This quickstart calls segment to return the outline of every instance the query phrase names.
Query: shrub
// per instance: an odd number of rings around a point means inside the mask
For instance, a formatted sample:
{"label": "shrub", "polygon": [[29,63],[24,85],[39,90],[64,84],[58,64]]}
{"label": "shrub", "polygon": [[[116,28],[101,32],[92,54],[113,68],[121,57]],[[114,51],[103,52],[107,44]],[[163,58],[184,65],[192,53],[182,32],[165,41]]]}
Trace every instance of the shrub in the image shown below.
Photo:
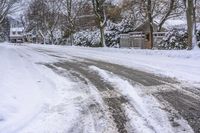
{"label": "shrub", "polygon": [[161,42],[158,47],[160,49],[169,49],[167,50],[176,49],[186,49],[188,45],[187,42],[187,38],[188,36],[186,32],[185,31],[181,31],[173,30],[174,31],[169,31],[166,36]]}
{"label": "shrub", "polygon": [[98,31],[81,31],[74,34],[74,45],[81,46],[97,47],[99,46],[100,42],[100,35]]}

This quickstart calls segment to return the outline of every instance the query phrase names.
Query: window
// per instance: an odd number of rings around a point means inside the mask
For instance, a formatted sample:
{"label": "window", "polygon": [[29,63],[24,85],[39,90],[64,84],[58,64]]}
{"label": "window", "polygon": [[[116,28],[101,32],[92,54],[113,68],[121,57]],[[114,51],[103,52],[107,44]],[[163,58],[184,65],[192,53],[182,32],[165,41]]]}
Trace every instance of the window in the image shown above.
{"label": "window", "polygon": [[146,34],[146,40],[149,41],[150,41],[150,34],[148,34],[150,33]]}
{"label": "window", "polygon": [[12,32],[14,36],[16,33],[15,31]]}

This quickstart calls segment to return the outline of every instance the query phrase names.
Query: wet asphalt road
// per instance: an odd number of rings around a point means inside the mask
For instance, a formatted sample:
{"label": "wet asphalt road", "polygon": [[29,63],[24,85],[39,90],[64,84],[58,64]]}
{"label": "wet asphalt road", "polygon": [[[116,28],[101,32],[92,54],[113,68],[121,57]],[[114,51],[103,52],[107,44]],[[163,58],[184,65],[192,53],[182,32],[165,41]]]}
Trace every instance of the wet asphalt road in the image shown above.
{"label": "wet asphalt road", "polygon": [[[107,96],[102,95],[102,98],[106,104],[110,113],[111,113],[113,119],[116,125],[117,129],[119,133],[124,133],[128,132],[127,129],[127,124],[128,120],[125,115],[124,109],[123,108],[123,104],[130,104],[127,98],[115,90],[112,84],[109,83],[104,80],[96,73],[89,70],[89,66],[95,66],[102,69],[113,73],[129,81],[137,84],[143,86],[142,88],[145,88],[144,92],[145,91],[159,100],[161,104],[165,105],[166,103],[177,112],[175,114],[170,111],[172,110],[167,108],[165,110],[172,114],[169,118],[171,122],[171,125],[175,127],[180,125],[174,122],[174,118],[179,119],[180,116],[184,118],[192,128],[195,133],[200,133],[200,93],[199,89],[191,87],[187,88],[175,79],[171,78],[166,78],[162,77],[149,73],[138,70],[136,70],[119,65],[96,60],[86,59],[82,58],[81,62],[78,58],[74,61],[68,61],[63,58],[62,57],[62,61],[52,64],[44,64],[48,67],[54,70],[59,67],[69,72],[71,76],[81,81],[85,84],[88,84],[88,80],[97,88],[99,92],[107,93]],[[51,53],[50,56],[57,56]],[[113,97],[113,93],[117,93]],[[45,52],[50,52],[49,50]]]}

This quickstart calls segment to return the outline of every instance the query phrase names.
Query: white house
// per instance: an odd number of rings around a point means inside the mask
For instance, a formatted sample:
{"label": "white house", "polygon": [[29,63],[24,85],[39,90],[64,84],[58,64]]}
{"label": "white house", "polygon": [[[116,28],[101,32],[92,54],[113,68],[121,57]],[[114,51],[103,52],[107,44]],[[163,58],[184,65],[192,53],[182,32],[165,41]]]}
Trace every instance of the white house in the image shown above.
{"label": "white house", "polygon": [[25,40],[25,34],[22,22],[20,20],[10,17],[9,18],[10,28],[10,32],[9,39],[10,37],[10,42],[15,43],[23,43]]}
{"label": "white house", "polygon": [[12,28],[11,26],[10,33],[10,42],[15,43],[22,43],[25,41],[24,38],[25,40],[24,36],[25,38],[24,34],[25,36],[24,32],[24,28],[20,27],[18,27]]}

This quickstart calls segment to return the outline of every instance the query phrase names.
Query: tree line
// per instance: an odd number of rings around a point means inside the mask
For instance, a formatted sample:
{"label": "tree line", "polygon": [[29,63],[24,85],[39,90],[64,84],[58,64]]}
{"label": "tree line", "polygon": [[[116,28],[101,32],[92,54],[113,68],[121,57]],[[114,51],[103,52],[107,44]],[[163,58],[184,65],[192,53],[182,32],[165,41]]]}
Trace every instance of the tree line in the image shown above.
{"label": "tree line", "polygon": [[[186,18],[187,22],[188,44],[188,49],[192,49],[196,43],[196,21],[199,16],[200,8],[200,1],[194,0],[128,0],[124,0],[120,3],[116,4],[111,0],[30,0],[28,6],[20,17],[24,27],[27,32],[31,31],[38,35],[42,36],[44,43],[48,40],[53,44],[58,37],[58,33],[63,38],[73,38],[73,34],[79,31],[86,25],[93,26],[99,29],[100,33],[100,41],[99,46],[103,47],[106,46],[105,41],[105,28],[108,21],[112,21],[114,23],[118,23],[128,21],[130,27],[134,29],[139,23],[144,22],[148,22],[150,31],[151,45],[153,48],[153,31],[160,31],[167,20],[174,18],[182,19]],[[17,9],[17,4],[21,0],[0,0],[0,28],[7,16]],[[155,20],[158,24],[158,28],[154,30],[153,25]],[[89,18],[95,18],[93,19],[86,20]]]}

